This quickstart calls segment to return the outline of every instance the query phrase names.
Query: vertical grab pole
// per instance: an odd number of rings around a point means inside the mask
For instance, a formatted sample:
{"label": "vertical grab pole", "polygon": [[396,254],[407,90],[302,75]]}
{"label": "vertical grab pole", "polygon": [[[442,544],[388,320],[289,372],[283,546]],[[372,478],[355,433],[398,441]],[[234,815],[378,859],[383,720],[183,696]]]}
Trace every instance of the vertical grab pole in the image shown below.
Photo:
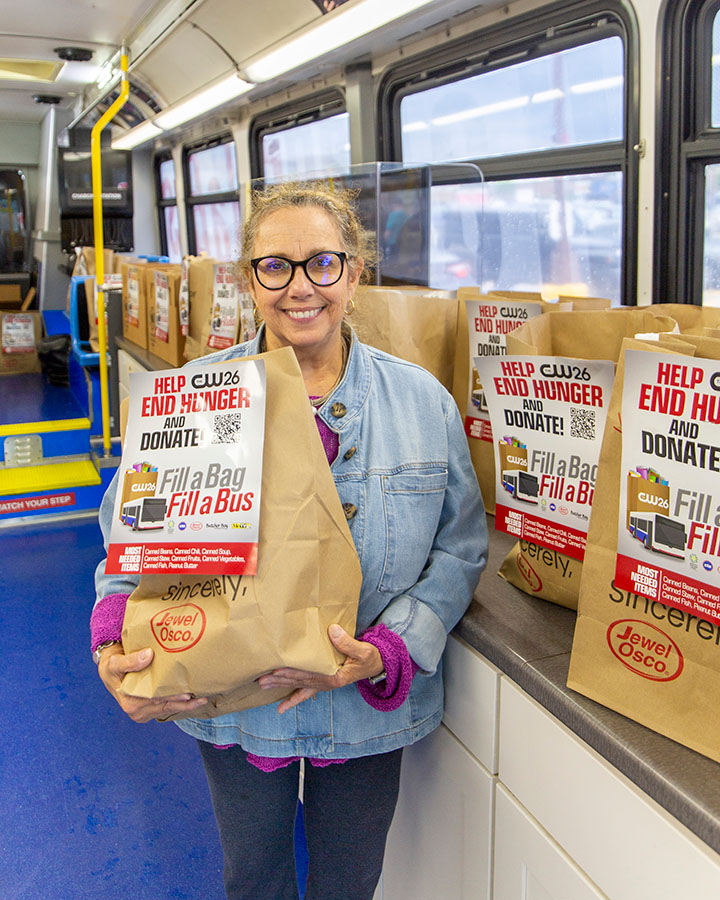
{"label": "vertical grab pole", "polygon": [[121,48],[121,88],[119,96],[92,128],[91,140],[94,244],[95,259],[100,378],[104,457],[110,457],[111,449],[107,354],[107,335],[105,314],[104,283],[104,245],[102,199],[101,136],[103,130],[125,103],[129,95],[128,64],[127,49]]}

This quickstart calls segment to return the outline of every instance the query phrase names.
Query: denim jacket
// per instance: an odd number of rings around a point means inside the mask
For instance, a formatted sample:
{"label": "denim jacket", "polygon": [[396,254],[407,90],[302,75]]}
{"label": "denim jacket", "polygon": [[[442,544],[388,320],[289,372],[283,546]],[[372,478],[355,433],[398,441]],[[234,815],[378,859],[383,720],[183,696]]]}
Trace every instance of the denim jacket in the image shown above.
{"label": "denim jacket", "polygon": [[[420,739],[440,724],[443,709],[442,656],[448,633],[465,612],[487,560],[487,529],[482,501],[458,410],[450,394],[426,371],[359,342],[354,335],[345,374],[318,413],[339,438],[339,451],[331,469],[341,502],[356,508],[349,525],[360,559],[363,578],[358,611],[357,634],[379,621],[401,636],[419,669],[406,701],[395,711],[378,711],[365,702],[354,684],[320,694],[279,716],[276,703],[210,719],[179,720],[179,727],[197,738],[220,745],[237,743],[250,753],[271,757],[349,758],[390,751]],[[98,598],[133,591],[137,577],[104,574],[104,561],[95,574]],[[259,353],[261,334],[256,339],[189,363],[204,364]],[[100,523],[107,540],[117,482],[114,478],[101,507]]]}

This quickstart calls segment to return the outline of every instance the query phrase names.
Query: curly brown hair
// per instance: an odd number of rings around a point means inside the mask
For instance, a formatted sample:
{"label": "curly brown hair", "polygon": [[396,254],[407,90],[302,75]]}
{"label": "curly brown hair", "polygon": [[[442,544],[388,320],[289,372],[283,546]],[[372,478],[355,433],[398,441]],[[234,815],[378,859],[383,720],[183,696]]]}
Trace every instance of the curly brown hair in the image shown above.
{"label": "curly brown hair", "polygon": [[250,262],[260,225],[272,213],[283,208],[316,207],[328,213],[337,226],[344,249],[348,256],[348,265],[352,270],[354,259],[361,258],[365,265],[360,279],[367,282],[370,273],[376,262],[375,237],[363,227],[357,212],[357,197],[359,192],[351,189],[334,187],[332,183],[310,182],[291,182],[268,186],[252,193],[250,214],[242,229],[241,244],[242,249],[237,264],[240,271],[248,279],[253,271]]}

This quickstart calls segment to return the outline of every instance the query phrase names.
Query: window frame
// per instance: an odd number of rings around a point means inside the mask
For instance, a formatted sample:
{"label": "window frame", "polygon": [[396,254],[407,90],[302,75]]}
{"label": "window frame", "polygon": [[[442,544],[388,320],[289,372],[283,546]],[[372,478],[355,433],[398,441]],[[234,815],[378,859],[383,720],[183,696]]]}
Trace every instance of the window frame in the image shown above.
{"label": "window frame", "polygon": [[[639,172],[639,29],[634,9],[624,0],[596,0],[590,3],[576,1],[569,3],[557,3],[499,25],[488,26],[432,51],[390,67],[384,74],[379,85],[377,98],[378,134],[378,158],[400,162],[402,144],[400,104],[404,97],[428,89],[599,40],[604,37],[619,36],[624,42],[624,139],[620,141],[464,160],[478,165],[486,181],[492,181],[620,171],[623,177],[621,301],[625,306],[637,303],[638,194]],[[439,183],[435,170],[443,171],[441,165],[434,167],[433,183]]]}
{"label": "window frame", "polygon": [[174,197],[165,199],[162,195],[162,190],[161,167],[162,163],[173,159],[172,151],[168,150],[159,153],[154,157],[153,162],[155,180],[156,198],[156,204],[158,212],[158,224],[160,239],[161,253],[167,257],[169,254],[169,247],[164,209],[168,207],[173,206],[178,207],[177,184],[176,180],[176,192]]}
{"label": "window frame", "polygon": [[662,86],[658,98],[655,215],[655,254],[658,261],[654,282],[654,293],[657,298],[702,306],[703,289],[705,206],[705,166],[720,162],[720,126],[712,127],[712,68],[712,26],[716,15],[720,13],[720,0],[686,0],[679,4],[666,2],[661,23],[660,79]]}
{"label": "window frame", "polygon": [[333,88],[301,98],[259,114],[252,119],[249,132],[250,165],[252,179],[263,179],[265,174],[262,147],[262,143],[265,136],[335,116],[347,112],[345,94],[338,88]]}
{"label": "window frame", "polygon": [[[182,161],[184,185],[184,196],[188,243],[188,254],[197,256],[197,238],[195,226],[194,210],[195,206],[206,204],[215,204],[233,202],[240,204],[240,190],[239,177],[236,172],[238,183],[237,189],[195,196],[191,195],[190,164],[190,157],[196,153],[228,143],[234,143],[233,134],[228,132],[210,138],[206,138],[184,145],[182,153]],[[237,164],[237,148],[236,150],[236,166]]]}

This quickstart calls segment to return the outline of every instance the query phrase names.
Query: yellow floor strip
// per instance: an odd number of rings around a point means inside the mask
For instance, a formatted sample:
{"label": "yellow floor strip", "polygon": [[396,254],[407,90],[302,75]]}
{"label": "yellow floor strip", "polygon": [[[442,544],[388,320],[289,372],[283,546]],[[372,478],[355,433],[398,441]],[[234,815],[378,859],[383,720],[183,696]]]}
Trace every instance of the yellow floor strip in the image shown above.
{"label": "yellow floor strip", "polygon": [[0,437],[7,436],[12,436],[24,434],[35,434],[66,431],[84,429],[89,430],[91,424],[89,419],[85,418],[75,418],[77,419],[56,420],[4,425],[0,425]]}
{"label": "yellow floor strip", "polygon": [[0,495],[14,495],[44,491],[101,484],[101,478],[92,462],[88,459],[68,462],[0,469]]}

